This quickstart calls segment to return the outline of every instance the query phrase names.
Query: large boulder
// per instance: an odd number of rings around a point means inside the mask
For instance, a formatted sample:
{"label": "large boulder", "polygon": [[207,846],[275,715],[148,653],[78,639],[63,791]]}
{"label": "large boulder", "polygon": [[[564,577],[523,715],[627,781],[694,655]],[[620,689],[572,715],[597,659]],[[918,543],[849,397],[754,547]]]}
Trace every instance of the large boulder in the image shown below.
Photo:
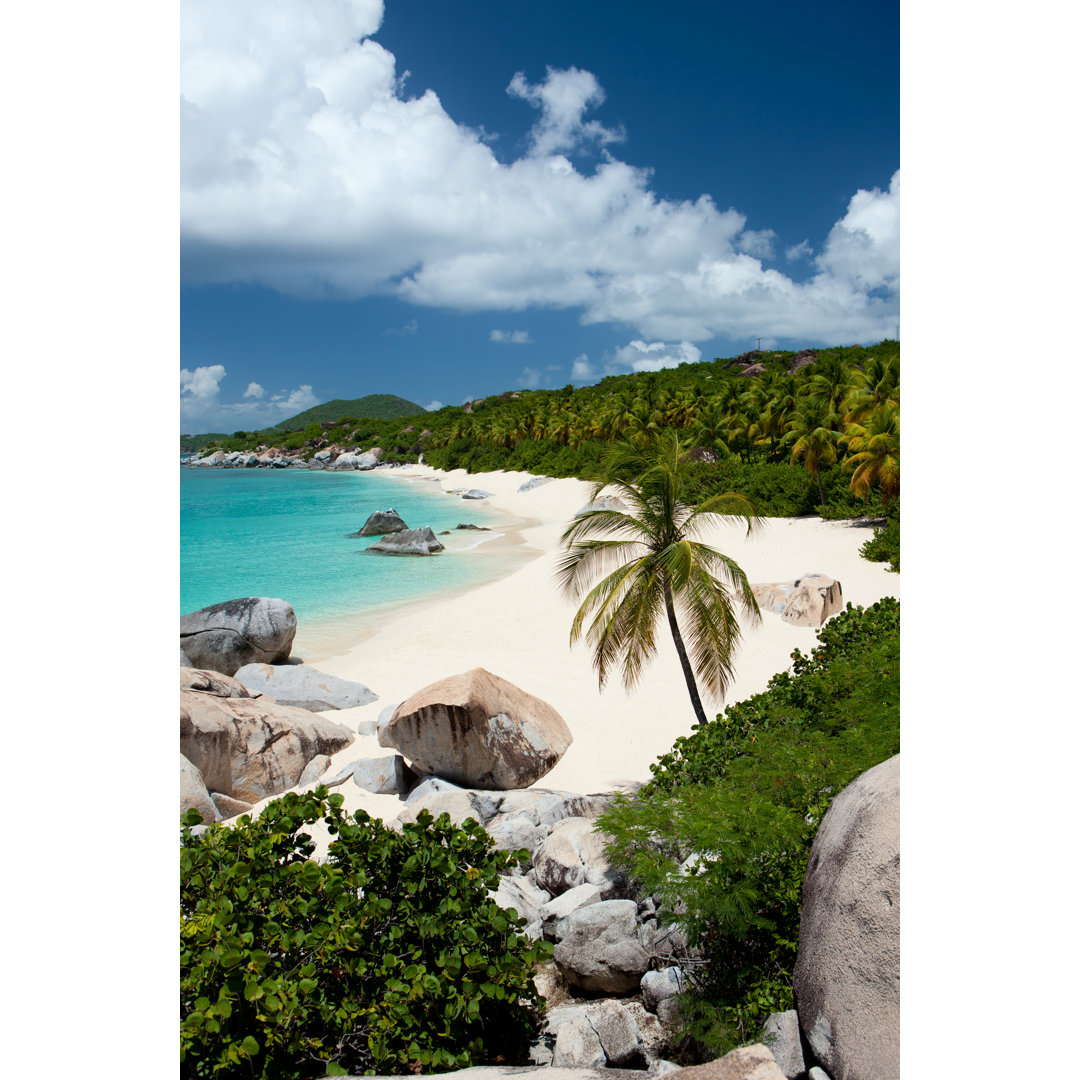
{"label": "large boulder", "polygon": [[198,810],[203,824],[216,822],[220,817],[207,789],[200,770],[181,753],[180,758],[180,810],[181,814],[192,808]]}
{"label": "large boulder", "polygon": [[574,513],[574,517],[580,517],[599,510],[613,510],[621,512],[626,512],[628,508],[625,502],[616,496],[609,496],[603,495],[594,499]]}
{"label": "large boulder", "polygon": [[844,603],[840,583],[824,574],[808,573],[795,581],[781,616],[784,621],[792,625],[821,626],[827,618],[843,609]]}
{"label": "large boulder", "polygon": [[439,776],[467,787],[491,790],[526,788],[547,773],[559,761],[573,739],[562,717],[547,703],[480,667],[466,673],[445,678],[424,688],[399,705],[378,737],[381,745],[397,749],[409,759],[417,773]]}
{"label": "large boulder", "polygon": [[797,1011],[793,1009],[780,1013],[772,1013],[767,1019],[762,1032],[761,1042],[770,1049],[787,1080],[797,1080],[806,1074],[806,1065],[803,1051]]}
{"label": "large boulder", "polygon": [[614,870],[604,853],[604,835],[594,830],[592,821],[582,817],[569,817],[554,824],[536,855],[534,863],[538,883],[555,897],[585,883],[597,886],[605,900],[613,898],[626,886],[625,878]]}
{"label": "large boulder", "polygon": [[316,711],[346,709],[365,705],[377,700],[378,696],[362,684],[339,678],[303,664],[271,665],[262,663],[245,665],[236,671],[234,677],[254,694],[268,693],[280,704]]}
{"label": "large boulder", "polygon": [[438,540],[430,526],[416,529],[408,529],[385,536],[368,547],[366,551],[395,555],[431,555],[445,550],[444,545]]}
{"label": "large boulder", "polygon": [[180,668],[180,751],[200,772],[210,793],[218,792],[252,804],[297,785],[308,763],[320,755],[331,756],[354,741],[349,729],[308,711],[278,704],[269,695],[251,695],[241,683],[218,672]]}
{"label": "large boulder", "polygon": [[794,990],[801,1029],[815,1056],[834,1080],[892,1080],[900,1076],[899,849],[900,758],[899,754],[865,772],[835,798],[819,828],[813,844],[804,881],[798,956],[794,972]]}
{"label": "large boulder", "polygon": [[389,534],[402,532],[407,530],[408,526],[393,507],[383,511],[376,511],[371,514],[356,535],[362,537],[376,535],[383,536]]}
{"label": "large boulder", "polygon": [[180,620],[180,666],[207,669],[232,676],[244,665],[254,663],[278,664],[288,659],[296,630],[296,615],[290,604],[279,598],[247,597],[216,604],[182,616]]}
{"label": "large boulder", "polygon": [[641,946],[636,923],[636,904],[631,900],[608,900],[579,908],[566,919],[561,942],[555,946],[553,958],[560,972],[570,984],[588,992],[623,994],[635,991],[649,966],[649,953]]}
{"label": "large boulder", "polygon": [[737,1048],[709,1063],[679,1070],[680,1080],[786,1080],[769,1048],[759,1043]]}

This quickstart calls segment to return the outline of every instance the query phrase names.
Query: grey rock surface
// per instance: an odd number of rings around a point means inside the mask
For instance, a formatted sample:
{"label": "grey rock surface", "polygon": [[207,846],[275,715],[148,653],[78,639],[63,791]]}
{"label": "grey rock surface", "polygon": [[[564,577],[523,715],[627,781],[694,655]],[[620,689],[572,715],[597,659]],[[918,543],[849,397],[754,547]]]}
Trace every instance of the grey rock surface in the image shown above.
{"label": "grey rock surface", "polygon": [[554,767],[573,739],[562,717],[547,703],[480,667],[460,675],[452,676],[425,687],[401,704],[380,733],[380,743],[401,751],[418,774],[437,775],[466,787],[502,791],[528,787]]}
{"label": "grey rock surface", "polygon": [[303,786],[314,782],[324,775],[330,764],[330,756],[322,754],[311,759],[304,768],[298,780],[298,786]]}
{"label": "grey rock surface", "polygon": [[291,605],[279,598],[247,597],[216,604],[182,616],[180,620],[181,666],[213,670],[231,676],[243,665],[253,663],[281,664],[288,658],[296,630],[296,617]]}
{"label": "grey rock surface", "polygon": [[825,1070],[819,1066],[814,1066],[809,1069],[807,1080],[831,1080],[831,1078]]}
{"label": "grey rock surface", "polygon": [[446,549],[429,526],[416,529],[409,529],[387,535],[369,546],[366,551],[394,555],[410,555],[415,556],[436,554]]}
{"label": "grey rock surface", "polygon": [[403,795],[415,781],[415,777],[400,754],[375,758],[362,758],[355,761],[351,779],[357,787],[375,794],[386,794]]}
{"label": "grey rock surface", "polygon": [[616,872],[604,854],[604,835],[595,830],[593,821],[578,816],[555,822],[535,857],[534,862],[539,883],[555,896],[586,883],[597,885],[604,900],[612,899],[625,889],[626,883],[624,877]]}
{"label": "grey rock surface", "polygon": [[863,773],[834,799],[814,838],[804,882],[798,957],[794,971],[794,989],[801,1030],[817,1061],[837,1080],[896,1080],[900,1073],[900,924],[899,891],[900,759],[897,755]]}
{"label": "grey rock surface", "polygon": [[618,1067],[631,1067],[644,1065],[643,1040],[640,1032],[630,1012],[619,1002],[605,1001],[589,1007],[587,1018],[597,1035],[608,1065]]}
{"label": "grey rock surface", "polygon": [[210,796],[221,820],[225,820],[249,812],[253,805],[243,800],[235,799],[221,793],[212,792]]}
{"label": "grey rock surface", "polygon": [[803,1051],[797,1011],[793,1009],[780,1013],[770,1014],[763,1028],[761,1042],[769,1048],[787,1080],[795,1080],[807,1071]]}
{"label": "grey rock surface", "polygon": [[543,906],[550,898],[548,894],[523,875],[515,873],[501,876],[499,885],[492,897],[501,908],[516,910],[519,916],[526,919],[528,924],[538,921],[539,913]]}
{"label": "grey rock surface", "polygon": [[537,912],[543,926],[544,936],[550,940],[558,941],[562,939],[565,925],[559,925],[574,912],[589,905],[601,902],[602,898],[600,887],[590,883],[584,883],[553,898],[549,898]]}
{"label": "grey rock surface", "polygon": [[607,1059],[596,1031],[584,1014],[571,1017],[559,1027],[555,1042],[552,1060],[552,1065],[557,1067],[602,1068],[607,1065]]}
{"label": "grey rock surface", "polygon": [[265,693],[275,698],[280,704],[291,705],[317,712],[344,709],[365,705],[378,700],[378,696],[364,685],[322,672],[305,664],[281,664],[258,663],[245,665],[237,670],[234,677],[254,693]]}
{"label": "grey rock surface", "polygon": [[586,991],[622,994],[636,990],[649,964],[649,956],[638,940],[636,921],[636,904],[630,900],[610,900],[580,908],[567,918],[561,942],[555,946],[553,958],[559,970],[570,984]]}
{"label": "grey rock surface", "polygon": [[551,481],[552,478],[547,476],[536,476],[518,486],[517,492],[520,493],[530,491]]}
{"label": "grey rock surface", "polygon": [[744,1047],[739,1047],[713,1062],[680,1070],[680,1080],[785,1080],[784,1076],[768,1048],[759,1043]]}
{"label": "grey rock surface", "polygon": [[407,530],[408,526],[393,507],[383,511],[376,511],[371,514],[356,535],[360,536],[383,535],[400,532]]}
{"label": "grey rock surface", "polygon": [[469,500],[480,500],[492,497],[493,493],[478,489],[470,489],[462,493],[462,499]]}
{"label": "grey rock surface", "polygon": [[686,988],[685,978],[681,968],[675,966],[657,970],[647,971],[642,978],[641,985],[643,1007],[654,1014],[661,1002],[674,997]]}

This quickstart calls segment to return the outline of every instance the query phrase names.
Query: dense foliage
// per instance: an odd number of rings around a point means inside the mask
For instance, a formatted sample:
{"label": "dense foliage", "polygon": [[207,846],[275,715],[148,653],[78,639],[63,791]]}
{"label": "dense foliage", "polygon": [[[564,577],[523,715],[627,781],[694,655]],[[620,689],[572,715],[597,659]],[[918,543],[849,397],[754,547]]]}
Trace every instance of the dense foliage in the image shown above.
{"label": "dense foliage", "polygon": [[[290,793],[269,804],[259,818],[191,833],[198,814],[187,812],[181,850],[181,1073],[182,1077],[311,1078],[349,1073],[437,1072],[483,1064],[523,1064],[541,1003],[531,978],[536,963],[550,956],[550,946],[518,934],[524,921],[489,900],[488,892],[523,853],[498,853],[475,821],[456,828],[444,813],[435,822],[426,811],[398,833],[360,811],[350,819],[340,810],[344,798],[321,787],[307,794]],[[314,843],[303,828],[322,819],[333,837],[327,862],[313,860]]]}
{"label": "dense foliage", "polygon": [[305,427],[309,424],[337,420],[342,417],[387,420],[416,416],[424,412],[423,407],[409,400],[390,394],[372,394],[356,399],[334,399],[315,406],[268,429],[264,434],[272,432],[289,431]]}
{"label": "dense foliage", "polygon": [[856,346],[815,350],[798,361],[792,351],[745,354],[744,361],[716,359],[663,370],[606,377],[593,386],[507,393],[426,414],[417,406],[413,415],[396,419],[365,418],[355,402],[331,402],[299,415],[266,432],[239,433],[211,444],[227,450],[251,450],[272,444],[308,457],[320,448],[334,443],[355,450],[380,445],[387,461],[415,461],[421,453],[427,465],[478,472],[501,469],[596,480],[604,450],[617,441],[646,446],[665,430],[676,430],[699,458],[701,495],[737,489],[765,516],[791,516],[831,510],[836,516],[876,515],[899,496],[899,342],[886,340],[870,348]]}
{"label": "dense foliage", "polygon": [[869,561],[882,562],[889,562],[891,571],[900,572],[900,526],[898,511],[888,514],[885,523],[882,527],[875,529],[874,536],[860,548],[860,554]]}
{"label": "dense foliage", "polygon": [[794,651],[792,669],[773,676],[766,691],[728,707],[714,722],[698,726],[652,766],[653,779],[633,796],[619,796],[598,824],[612,838],[608,853],[649,894],[659,894],[667,919],[682,927],[691,945],[701,949],[701,961],[687,960],[693,988],[680,999],[684,1057],[715,1056],[756,1037],[768,1013],[792,1008],[791,977],[797,953],[801,888],[813,836],[833,796],[864,771],[899,751],[899,602],[888,597],[866,609],[851,606],[825,623],[809,656]]}

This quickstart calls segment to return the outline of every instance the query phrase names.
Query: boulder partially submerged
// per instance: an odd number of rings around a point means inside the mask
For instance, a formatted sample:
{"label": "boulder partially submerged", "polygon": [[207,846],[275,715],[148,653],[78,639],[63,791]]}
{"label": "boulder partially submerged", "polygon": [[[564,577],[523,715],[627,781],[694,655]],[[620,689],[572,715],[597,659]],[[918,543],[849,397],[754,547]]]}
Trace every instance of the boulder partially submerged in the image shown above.
{"label": "boulder partially submerged", "polygon": [[420,690],[398,706],[379,734],[380,745],[400,750],[419,774],[436,775],[467,787],[492,790],[507,790],[527,787],[553,769],[573,740],[565,721],[549,704],[480,667],[468,672],[443,679]]}
{"label": "boulder partially submerged", "polygon": [[394,555],[431,555],[446,550],[429,526],[417,529],[408,529],[385,536],[368,547],[366,551]]}
{"label": "boulder partially submerged", "polygon": [[290,604],[281,598],[247,597],[219,603],[182,616],[180,620],[180,666],[212,670],[232,677],[241,666],[253,663],[279,664],[288,659],[296,630],[296,615]]}
{"label": "boulder partially submerged", "polygon": [[408,530],[408,526],[392,506],[384,511],[376,511],[371,514],[361,528],[355,535],[362,537],[376,535],[383,536]]}

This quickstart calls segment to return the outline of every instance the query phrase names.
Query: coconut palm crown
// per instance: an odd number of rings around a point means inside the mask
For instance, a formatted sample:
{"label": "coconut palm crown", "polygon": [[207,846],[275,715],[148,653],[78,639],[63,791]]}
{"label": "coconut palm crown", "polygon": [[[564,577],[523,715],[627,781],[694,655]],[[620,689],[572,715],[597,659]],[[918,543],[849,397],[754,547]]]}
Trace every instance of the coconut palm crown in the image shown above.
{"label": "coconut palm crown", "polygon": [[696,539],[703,529],[717,520],[743,519],[749,535],[758,520],[747,498],[732,492],[711,496],[694,507],[689,501],[692,468],[676,435],[666,432],[657,443],[644,449],[636,447],[614,448],[604,457],[605,477],[594,486],[593,500],[606,491],[621,499],[626,509],[595,509],[578,516],[560,538],[565,551],[556,570],[562,593],[582,602],[571,626],[571,645],[586,634],[602,689],[613,669],[620,668],[624,687],[633,689],[656,650],[656,626],[666,616],[699,724],[707,722],[698,689],[699,679],[709,694],[722,700],[733,677],[733,658],[741,635],[736,608],[740,609],[751,625],[761,619],[758,606],[744,572],[733,559]]}

